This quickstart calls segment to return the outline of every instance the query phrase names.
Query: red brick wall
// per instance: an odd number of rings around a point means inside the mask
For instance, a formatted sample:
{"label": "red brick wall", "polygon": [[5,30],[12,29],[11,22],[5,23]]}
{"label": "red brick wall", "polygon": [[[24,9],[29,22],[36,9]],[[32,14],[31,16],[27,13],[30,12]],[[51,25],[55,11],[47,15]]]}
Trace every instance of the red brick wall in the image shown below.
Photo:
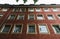
{"label": "red brick wall", "polygon": [[[3,24],[11,24],[12,26],[11,30],[10,30],[9,34],[5,33],[7,34],[0,33],[0,39],[60,39],[60,34],[55,34],[55,33],[52,28],[51,25],[52,24],[59,24],[60,22],[60,21],[57,17],[57,16],[55,15],[60,13],[60,11],[58,12],[53,12],[51,9],[51,12],[44,12],[42,8],[41,7],[42,11],[43,12],[35,12],[35,11],[31,14],[34,14],[36,19],[34,20],[28,20],[27,17],[28,19],[28,14],[30,14],[27,10],[29,9],[25,8],[27,9],[26,12],[20,13],[22,12],[18,12],[14,13],[10,11],[12,11],[12,8],[11,8],[6,12],[0,12],[1,13],[5,15],[0,19],[0,28],[1,28]],[[27,32],[27,24],[29,23],[35,23],[36,25],[37,34],[29,34],[25,33]],[[17,23],[21,24],[19,23],[23,24],[23,28],[22,33],[16,34],[12,34],[11,31],[13,28],[14,24],[19,24]],[[47,24],[47,26],[49,30],[50,34],[43,34],[39,33],[38,24],[43,24],[41,23]],[[13,20],[7,20],[7,19],[10,14],[15,14],[17,18],[18,13],[19,14],[25,14],[25,20],[15,20],[17,19]],[[45,20],[38,21],[36,17],[36,14],[43,14],[45,19]],[[53,14],[54,15],[56,20],[48,20],[46,15],[48,14]]]}

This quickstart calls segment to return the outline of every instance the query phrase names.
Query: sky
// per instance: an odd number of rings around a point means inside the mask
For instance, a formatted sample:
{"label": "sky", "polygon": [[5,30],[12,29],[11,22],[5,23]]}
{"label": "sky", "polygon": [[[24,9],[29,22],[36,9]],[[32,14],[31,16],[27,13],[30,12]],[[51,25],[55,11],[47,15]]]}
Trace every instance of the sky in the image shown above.
{"label": "sky", "polygon": [[[27,2],[25,3],[23,3],[23,0],[19,0],[17,3],[15,0],[0,0],[0,4],[9,4],[13,5],[13,4],[17,5],[22,4],[29,5],[30,4],[34,4],[34,1],[32,0],[27,0]],[[60,0],[39,0],[35,3],[38,4],[60,4]]]}

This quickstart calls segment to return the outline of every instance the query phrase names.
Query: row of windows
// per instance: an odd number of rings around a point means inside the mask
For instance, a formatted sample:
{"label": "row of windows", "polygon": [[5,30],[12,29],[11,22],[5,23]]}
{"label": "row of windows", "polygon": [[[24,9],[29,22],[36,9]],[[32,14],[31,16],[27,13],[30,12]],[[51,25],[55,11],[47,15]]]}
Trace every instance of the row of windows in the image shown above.
{"label": "row of windows", "polygon": [[[24,20],[25,16],[24,14],[21,14],[17,16],[17,21],[18,20]],[[45,19],[43,15],[42,14],[38,14],[36,17],[37,17],[37,20],[44,20]],[[28,20],[35,20],[35,16],[34,14],[29,14],[28,16]],[[52,14],[48,14],[47,16],[48,20],[55,20],[55,18]],[[9,16],[9,17],[7,18],[12,20],[16,18],[16,16],[13,14]],[[59,14],[57,16],[60,20],[60,14]],[[0,18],[4,15],[0,14]]]}
{"label": "row of windows", "polygon": [[[39,33],[45,34],[49,34],[50,33],[48,28],[46,24],[39,24],[38,27]],[[37,29],[35,24],[28,24],[27,27],[27,34],[36,34],[37,32],[37,30],[35,29]],[[21,24],[16,24],[13,26],[12,33],[22,33],[23,27],[23,25]],[[12,27],[12,25],[4,25],[1,29],[0,33],[9,33]],[[55,33],[60,34],[60,25],[55,24],[53,25],[52,26],[52,27]]]}
{"label": "row of windows", "polygon": [[[42,9],[46,12],[50,12],[51,10],[55,12],[55,11],[59,11],[60,8],[28,8],[29,13],[30,12],[35,12],[33,11],[40,12],[42,11]],[[22,12],[26,12],[26,8],[13,8],[12,11],[15,12],[20,12],[18,11]],[[1,9],[0,10],[1,11],[8,11],[8,8],[3,8]]]}

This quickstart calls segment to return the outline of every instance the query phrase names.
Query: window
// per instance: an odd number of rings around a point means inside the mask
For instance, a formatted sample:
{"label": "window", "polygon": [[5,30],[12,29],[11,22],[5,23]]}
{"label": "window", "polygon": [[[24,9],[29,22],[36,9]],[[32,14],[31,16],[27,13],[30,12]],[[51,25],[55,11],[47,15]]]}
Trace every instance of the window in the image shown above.
{"label": "window", "polygon": [[1,6],[0,8],[1,10]]}
{"label": "window", "polygon": [[34,15],[32,14],[28,16],[29,21],[30,20],[34,20]]}
{"label": "window", "polygon": [[3,15],[4,14],[0,14],[0,19]]}
{"label": "window", "polygon": [[21,14],[20,16],[19,14],[17,19],[20,20],[24,20],[24,15]]}
{"label": "window", "polygon": [[37,20],[43,20],[44,19],[43,15],[37,15]]}
{"label": "window", "polygon": [[48,15],[47,14],[48,20],[54,20],[54,17],[52,15]]}
{"label": "window", "polygon": [[18,12],[19,10],[19,8],[13,8],[13,12]]}
{"label": "window", "polygon": [[39,32],[41,33],[45,33],[43,34],[48,33],[48,30],[46,25],[44,24],[40,24],[39,27]]}
{"label": "window", "polygon": [[10,19],[12,19],[10,20],[15,19],[15,15],[11,15],[7,18]]}
{"label": "window", "polygon": [[7,11],[9,9],[7,8],[2,8],[2,11]]}
{"label": "window", "polygon": [[3,28],[1,30],[1,32],[6,33],[8,33],[10,29],[11,25],[7,25],[3,26]]}
{"label": "window", "polygon": [[15,25],[13,31],[13,33],[21,33],[22,29],[22,25]]}
{"label": "window", "polygon": [[29,26],[28,24],[28,31],[26,31],[30,34],[34,34],[36,32],[35,29],[35,25],[34,24],[30,24]]}
{"label": "window", "polygon": [[45,12],[49,11],[49,8],[43,8]]}
{"label": "window", "polygon": [[20,12],[26,12],[26,8],[20,8]]}
{"label": "window", "polygon": [[58,15],[57,15],[60,20],[60,14]]}
{"label": "window", "polygon": [[29,8],[28,11],[30,12],[34,12],[34,8]]}
{"label": "window", "polygon": [[36,8],[36,12],[40,12],[42,10],[40,8]]}
{"label": "window", "polygon": [[59,34],[60,32],[60,26],[58,25],[53,25],[53,30],[56,31],[54,32]]}
{"label": "window", "polygon": [[53,11],[58,11],[58,8],[52,8]]}

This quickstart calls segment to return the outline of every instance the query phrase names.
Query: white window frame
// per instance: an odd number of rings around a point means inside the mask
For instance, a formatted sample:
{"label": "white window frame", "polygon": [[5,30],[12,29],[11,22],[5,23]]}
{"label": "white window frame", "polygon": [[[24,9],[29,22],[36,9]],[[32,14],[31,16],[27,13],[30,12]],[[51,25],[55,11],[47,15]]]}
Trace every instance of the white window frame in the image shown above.
{"label": "white window frame", "polygon": [[[10,32],[12,25],[10,24],[4,24],[2,28],[1,29],[0,33],[4,33],[8,34]],[[1,32],[4,30],[5,26],[6,25],[11,25],[11,26],[8,32]]]}
{"label": "white window frame", "polygon": [[53,26],[53,25],[57,25],[60,26],[59,24],[51,24],[51,26],[55,34],[60,34],[60,33],[57,33],[54,27]]}
{"label": "white window frame", "polygon": [[[19,16],[18,14],[17,20],[21,20],[18,18],[23,17],[22,21],[23,20],[24,20],[25,15],[24,14],[20,14]],[[22,15],[24,16],[21,16]]]}
{"label": "white window frame", "polygon": [[19,32],[17,33],[22,33],[23,28],[23,24],[15,24],[14,25],[12,32],[12,33],[16,33],[18,32],[14,32],[15,28],[16,25],[22,25],[21,28],[21,32]]}
{"label": "white window frame", "polygon": [[[18,11],[23,12],[21,9],[22,9],[21,7],[20,10]],[[26,8],[24,8],[24,13],[25,11],[26,13]]]}
{"label": "white window frame", "polygon": [[59,9],[55,7],[57,9],[53,9],[52,7],[53,12],[58,12],[59,10]]}
{"label": "white window frame", "polygon": [[[36,27],[36,25],[34,24],[28,24],[27,27],[27,34],[37,34]],[[35,32],[32,33],[28,32],[29,28],[29,25],[35,25]]]}
{"label": "white window frame", "polygon": [[47,9],[49,10],[45,10],[44,8],[42,9],[46,12],[50,12],[50,8]]}
{"label": "white window frame", "polygon": [[[39,24],[38,23],[39,33],[44,34],[50,34],[49,29],[48,30],[47,24]],[[43,31],[41,33],[40,28],[41,25],[45,26],[44,25],[46,26],[46,28],[47,32]]]}
{"label": "white window frame", "polygon": [[[50,20],[55,20],[55,18],[53,14],[47,14],[47,19]],[[48,15],[52,15],[51,19],[50,17],[49,19]]]}
{"label": "white window frame", "polygon": [[[11,15],[15,15],[16,14],[11,14],[10,16],[9,14],[8,21],[10,19],[11,21],[10,17],[11,19]],[[15,20],[16,15],[14,18]]]}
{"label": "white window frame", "polygon": [[[44,20],[44,16],[41,14],[37,14],[36,18],[37,16],[37,20]],[[42,15],[42,17],[38,17],[38,15]]]}
{"label": "white window frame", "polygon": [[31,11],[29,7],[28,9],[28,12],[34,12],[34,8],[33,7]]}
{"label": "white window frame", "polygon": [[3,14],[0,14],[0,17],[3,17]]}
{"label": "white window frame", "polygon": [[57,16],[59,20],[60,18],[58,15],[60,15],[60,14],[57,14]]}
{"label": "white window frame", "polygon": [[[18,10],[19,8],[13,8],[13,10],[12,10],[13,12],[19,12],[19,10]],[[17,10],[16,9],[17,9]],[[16,10],[16,11],[15,11]]]}
{"label": "white window frame", "polygon": [[42,11],[40,7],[39,8],[35,8],[36,12],[41,12]]}
{"label": "white window frame", "polygon": [[2,8],[2,11],[6,11],[4,12],[8,11],[8,8]]}
{"label": "white window frame", "polygon": [[35,15],[33,14],[29,14],[28,16],[28,20],[31,20],[33,19],[30,19],[30,15],[34,15],[34,19],[32,20],[36,20],[35,19]]}

